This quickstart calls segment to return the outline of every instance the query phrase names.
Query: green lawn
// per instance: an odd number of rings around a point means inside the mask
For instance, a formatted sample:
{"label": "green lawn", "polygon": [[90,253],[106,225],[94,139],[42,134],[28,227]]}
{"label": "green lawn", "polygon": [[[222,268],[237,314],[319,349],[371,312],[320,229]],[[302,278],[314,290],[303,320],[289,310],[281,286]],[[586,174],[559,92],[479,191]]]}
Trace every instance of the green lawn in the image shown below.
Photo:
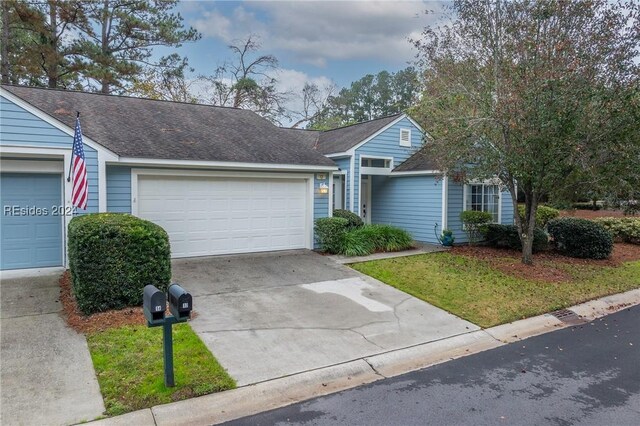
{"label": "green lawn", "polygon": [[175,387],[169,388],[164,387],[162,341],[162,327],[149,328],[145,326],[126,326],[89,334],[87,340],[108,415],[116,415],[135,410],[215,392],[235,388],[235,382],[220,365],[188,324],[179,324],[173,326]]}
{"label": "green lawn", "polygon": [[505,274],[489,266],[486,261],[449,253],[436,253],[423,255],[359,263],[350,266],[355,269],[483,327],[488,327],[556,310],[595,298],[640,287],[640,261],[628,262],[619,267],[610,267],[599,265],[580,265],[558,262],[548,262],[551,266],[564,272],[572,278],[567,282],[547,282],[528,280]]}

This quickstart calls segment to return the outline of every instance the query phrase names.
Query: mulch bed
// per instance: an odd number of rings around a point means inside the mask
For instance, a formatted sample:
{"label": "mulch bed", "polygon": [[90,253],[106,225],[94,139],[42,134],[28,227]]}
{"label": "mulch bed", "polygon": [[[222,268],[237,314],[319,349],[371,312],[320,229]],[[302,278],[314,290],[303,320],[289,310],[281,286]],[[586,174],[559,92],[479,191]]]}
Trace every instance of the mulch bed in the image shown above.
{"label": "mulch bed", "polygon": [[78,309],[76,302],[71,290],[71,277],[67,270],[61,277],[59,282],[60,286],[60,298],[63,308],[63,312],[68,325],[75,330],[81,333],[90,333],[118,327],[126,325],[143,325],[147,323],[141,307],[126,308],[121,310],[115,310],[107,311],[86,316]]}
{"label": "mulch bed", "polygon": [[564,217],[574,217],[578,218],[591,219],[603,217],[626,217],[621,210],[581,210],[575,209],[577,210],[564,210],[560,212],[560,215]]}
{"label": "mulch bed", "polygon": [[594,265],[614,267],[620,266],[624,262],[640,260],[640,246],[626,243],[616,243],[612,254],[608,259],[598,260],[573,258],[551,251],[534,254],[534,265],[526,265],[521,263],[521,255],[519,251],[478,246],[457,246],[452,249],[451,253],[480,259],[488,263],[492,267],[510,275],[529,280],[552,282],[566,282],[571,281],[571,276],[564,271],[553,266],[554,263],[560,263],[578,265]]}

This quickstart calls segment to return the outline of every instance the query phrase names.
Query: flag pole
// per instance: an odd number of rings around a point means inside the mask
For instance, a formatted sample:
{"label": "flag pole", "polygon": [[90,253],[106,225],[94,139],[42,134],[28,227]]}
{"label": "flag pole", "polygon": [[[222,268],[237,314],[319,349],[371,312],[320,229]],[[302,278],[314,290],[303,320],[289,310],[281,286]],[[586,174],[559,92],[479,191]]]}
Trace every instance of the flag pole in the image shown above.
{"label": "flag pole", "polygon": [[[73,159],[73,143],[72,146],[72,155],[70,160],[68,176],[67,177],[67,182],[70,182],[71,178],[72,169]],[[76,118],[79,119],[80,113],[78,110]],[[75,137],[75,130],[74,132],[74,139]]]}

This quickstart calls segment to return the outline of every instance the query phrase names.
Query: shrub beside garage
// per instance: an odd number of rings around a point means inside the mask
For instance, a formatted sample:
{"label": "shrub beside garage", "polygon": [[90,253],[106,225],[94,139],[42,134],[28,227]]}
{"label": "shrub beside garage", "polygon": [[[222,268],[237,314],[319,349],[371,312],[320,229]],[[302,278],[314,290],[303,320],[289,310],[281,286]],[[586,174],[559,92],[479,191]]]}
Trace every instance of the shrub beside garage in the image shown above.
{"label": "shrub beside garage", "polygon": [[101,311],[141,305],[144,285],[152,284],[165,291],[171,279],[170,248],[168,235],[164,229],[157,225],[129,214],[113,213],[99,213],[80,216],[71,219],[68,230],[68,244],[69,262],[73,292],[80,310],[87,315]]}

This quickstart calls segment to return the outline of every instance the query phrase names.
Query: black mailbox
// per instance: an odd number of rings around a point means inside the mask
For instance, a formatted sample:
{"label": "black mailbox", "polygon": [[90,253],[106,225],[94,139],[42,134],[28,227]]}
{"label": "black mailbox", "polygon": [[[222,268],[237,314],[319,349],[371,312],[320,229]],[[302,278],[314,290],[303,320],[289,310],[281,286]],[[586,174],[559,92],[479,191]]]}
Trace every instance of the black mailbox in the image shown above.
{"label": "black mailbox", "polygon": [[161,291],[153,285],[148,285],[144,287],[143,298],[143,310],[146,318],[149,324],[159,324],[164,323],[166,306],[166,298],[165,293]]}
{"label": "black mailbox", "polygon": [[179,285],[174,283],[170,285],[168,289],[169,309],[174,317],[179,320],[185,320],[189,318],[192,310],[192,296]]}

